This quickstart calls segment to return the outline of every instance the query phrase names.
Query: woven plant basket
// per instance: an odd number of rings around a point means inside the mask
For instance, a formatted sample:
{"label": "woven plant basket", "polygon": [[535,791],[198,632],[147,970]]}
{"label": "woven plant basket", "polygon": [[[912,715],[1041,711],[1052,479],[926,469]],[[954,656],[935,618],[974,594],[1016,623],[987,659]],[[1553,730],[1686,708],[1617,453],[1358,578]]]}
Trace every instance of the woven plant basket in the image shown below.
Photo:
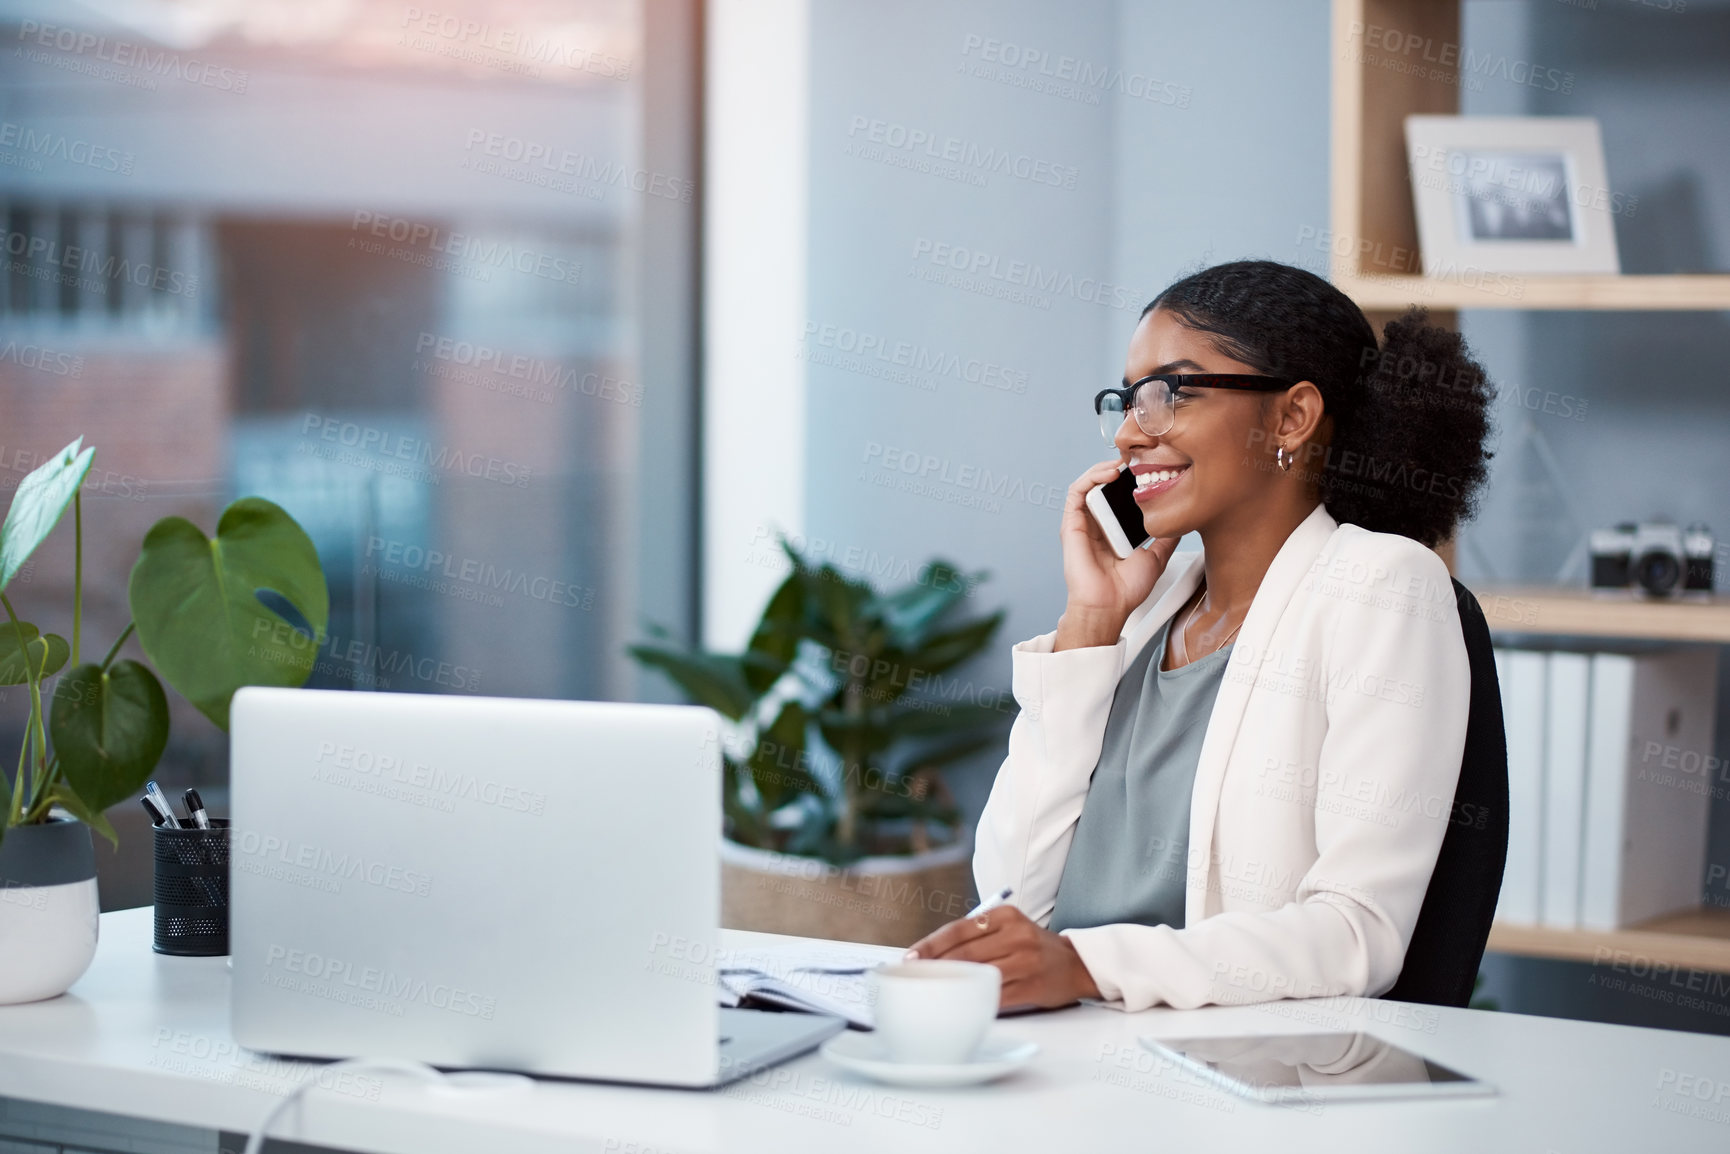
{"label": "woven plant basket", "polygon": [[904,947],[963,914],[975,904],[970,845],[964,841],[914,855],[869,857],[843,868],[816,859],[778,853],[722,841],[722,925],[728,928]]}

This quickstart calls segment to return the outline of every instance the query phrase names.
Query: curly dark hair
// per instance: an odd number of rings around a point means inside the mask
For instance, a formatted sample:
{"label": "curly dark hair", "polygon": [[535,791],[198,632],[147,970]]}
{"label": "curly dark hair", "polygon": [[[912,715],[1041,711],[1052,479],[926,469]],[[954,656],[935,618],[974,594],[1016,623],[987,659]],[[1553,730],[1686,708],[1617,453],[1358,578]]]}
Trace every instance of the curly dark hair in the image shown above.
{"label": "curly dark hair", "polygon": [[1206,334],[1219,352],[1264,374],[1314,382],[1334,423],[1329,447],[1309,446],[1311,455],[1325,458],[1317,474],[1322,501],[1336,521],[1403,535],[1433,548],[1473,515],[1491,454],[1485,448],[1494,388],[1458,333],[1427,323],[1427,312],[1416,307],[1387,325],[1379,348],[1372,326],[1358,306],[1325,279],[1305,270],[1271,261],[1237,261],[1214,266],[1177,280],[1144,308],[1142,316],[1159,307],[1190,329]]}

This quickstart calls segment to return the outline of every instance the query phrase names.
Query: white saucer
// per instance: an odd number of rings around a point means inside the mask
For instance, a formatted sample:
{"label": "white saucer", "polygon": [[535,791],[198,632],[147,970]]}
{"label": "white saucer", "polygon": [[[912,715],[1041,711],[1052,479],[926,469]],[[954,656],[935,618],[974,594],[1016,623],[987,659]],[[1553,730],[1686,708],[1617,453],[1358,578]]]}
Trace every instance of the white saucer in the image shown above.
{"label": "white saucer", "polygon": [[820,1050],[824,1057],[844,1068],[884,1082],[903,1085],[938,1087],[969,1085],[994,1080],[1022,1067],[1037,1054],[1039,1047],[1035,1043],[997,1036],[987,1037],[971,1060],[953,1064],[913,1064],[896,1062],[888,1059],[884,1040],[876,1034],[847,1030],[825,1041]]}

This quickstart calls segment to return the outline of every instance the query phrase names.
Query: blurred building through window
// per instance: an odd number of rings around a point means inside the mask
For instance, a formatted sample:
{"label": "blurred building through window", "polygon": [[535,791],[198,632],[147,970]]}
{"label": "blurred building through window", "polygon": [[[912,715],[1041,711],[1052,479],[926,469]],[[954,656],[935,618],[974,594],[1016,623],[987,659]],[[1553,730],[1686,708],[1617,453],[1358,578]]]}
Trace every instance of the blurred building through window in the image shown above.
{"label": "blurred building through window", "polygon": [[[437,12],[394,3],[177,5],[121,0],[89,5],[0,1],[0,220],[6,231],[0,302],[0,493],[79,434],[98,451],[85,496],[86,648],[101,653],[126,624],[125,577],[145,529],[162,515],[185,514],[209,532],[227,501],[253,493],[283,504],[315,539],[330,584],[332,621],[311,685],[365,690],[600,698],[639,697],[638,674],[622,650],[648,620],[688,633],[694,623],[694,291],[695,5],[629,0],[446,4]],[[14,587],[13,603],[46,629],[70,630],[70,521]],[[221,786],[226,737],[178,700],[163,782]],[[0,734],[22,732],[21,694],[0,701]]]}

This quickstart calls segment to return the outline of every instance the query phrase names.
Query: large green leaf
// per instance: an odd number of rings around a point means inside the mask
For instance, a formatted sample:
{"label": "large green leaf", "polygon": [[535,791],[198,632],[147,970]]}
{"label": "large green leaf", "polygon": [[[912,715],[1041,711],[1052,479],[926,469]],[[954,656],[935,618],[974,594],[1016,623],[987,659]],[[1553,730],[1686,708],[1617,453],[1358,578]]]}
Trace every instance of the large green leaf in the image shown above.
{"label": "large green leaf", "polygon": [[766,607],[748,646],[748,654],[755,654],[759,660],[747,664],[743,670],[746,682],[754,693],[761,694],[770,688],[795,658],[803,631],[807,600],[804,576],[796,570],[783,582]]}
{"label": "large green leaf", "polygon": [[898,775],[909,774],[920,768],[940,768],[988,748],[1001,748],[1001,739],[996,733],[969,738],[943,746],[927,747],[904,759],[905,763],[896,770]]}
{"label": "large green leaf", "polygon": [[879,598],[880,610],[898,645],[908,648],[918,647],[937,622],[965,597],[969,586],[968,579],[957,567],[940,560],[935,560],[922,567],[918,578],[914,583]]}
{"label": "large green leaf", "polygon": [[987,645],[1001,622],[1000,614],[930,638],[924,646],[910,650],[887,646],[875,652],[832,656],[831,663],[834,669],[862,682],[867,702],[878,706],[894,700],[905,694],[945,694],[944,686],[953,687],[960,679],[939,677],[973,656]]}
{"label": "large green leaf", "polygon": [[159,759],[170,735],[167,697],[155,676],[139,662],[121,659],[104,671],[98,664],[78,664],[58,681],[53,698],[49,730],[66,782],[89,811],[99,812],[142,789]]}
{"label": "large green leaf", "polygon": [[873,708],[858,714],[851,714],[839,708],[826,708],[818,712],[817,719],[822,739],[832,748],[851,758],[870,761],[889,746],[893,734],[884,726],[886,710]]}
{"label": "large green leaf", "polygon": [[761,848],[773,848],[773,835],[764,820],[764,815],[746,802],[740,780],[749,773],[748,767],[743,766],[728,758],[725,762],[725,779],[722,787],[723,799],[724,828],[728,837],[736,842]]}
{"label": "large green leaf", "polygon": [[[985,727],[1006,724],[1013,720],[1014,713],[993,705],[967,701],[945,702],[943,711],[910,707],[896,710],[879,720],[887,741],[943,737]],[[1007,705],[1014,706],[1011,698]]]}
{"label": "large green leaf", "polygon": [[801,793],[821,794],[821,786],[808,772],[806,756],[806,736],[810,714],[798,703],[791,702],[784,706],[774,722],[761,733],[749,765],[753,780],[766,812],[776,809]]}
{"label": "large green leaf", "polygon": [[985,648],[989,643],[1004,619],[1004,613],[1000,611],[992,615],[930,637],[908,657],[920,668],[932,673],[942,672],[954,667]]}
{"label": "large green leaf", "polygon": [[282,508],[258,497],[237,499],[222,513],[215,538],[207,538],[194,524],[180,517],[163,518],[148,531],[130,579],[129,600],[141,645],[166,680],[221,729],[227,730],[230,699],[236,690],[247,685],[298,687],[309,677],[328,622],[328,594],[316,550],[302,528]]}
{"label": "large green leaf", "polygon": [[854,715],[836,707],[819,711],[817,718],[824,740],[839,750],[845,745],[866,752],[877,752],[903,740],[932,739],[957,735],[1008,723],[1015,715],[993,705],[969,701],[942,702],[926,701],[916,705],[903,701],[892,706],[871,708]]}
{"label": "large green leaf", "polygon": [[47,796],[50,804],[61,806],[108,841],[112,847],[118,849],[118,839],[115,830],[101,811],[90,807],[63,781],[57,781],[50,788]]}
{"label": "large green leaf", "polygon": [[4,590],[31,555],[57,524],[76,494],[92,463],[95,449],[81,449],[81,436],[47,462],[31,472],[20,482],[0,532],[0,591]]}
{"label": "large green leaf", "polygon": [[880,643],[880,638],[874,643],[873,635],[882,633],[881,623],[870,612],[875,598],[868,584],[850,579],[830,565],[825,565],[807,577],[807,589],[811,595],[806,621],[811,639],[831,650],[849,651],[874,651]]}
{"label": "large green leaf", "polygon": [[904,651],[890,646],[874,654],[832,655],[830,662],[832,668],[863,683],[866,702],[873,706],[884,705],[925,684],[932,671],[921,667]]}
{"label": "large green leaf", "polygon": [[628,652],[641,663],[661,671],[681,689],[693,703],[708,706],[731,720],[741,720],[757,699],[747,682],[742,658],[732,656],[688,651],[668,645],[641,644],[628,647]]}
{"label": "large green leaf", "polygon": [[64,666],[70,655],[69,644],[56,634],[40,635],[37,627],[29,623],[0,620],[0,686],[23,684],[29,679],[25,655],[19,644],[18,633],[22,630],[29,653],[28,669],[33,670],[38,679],[54,674]]}

